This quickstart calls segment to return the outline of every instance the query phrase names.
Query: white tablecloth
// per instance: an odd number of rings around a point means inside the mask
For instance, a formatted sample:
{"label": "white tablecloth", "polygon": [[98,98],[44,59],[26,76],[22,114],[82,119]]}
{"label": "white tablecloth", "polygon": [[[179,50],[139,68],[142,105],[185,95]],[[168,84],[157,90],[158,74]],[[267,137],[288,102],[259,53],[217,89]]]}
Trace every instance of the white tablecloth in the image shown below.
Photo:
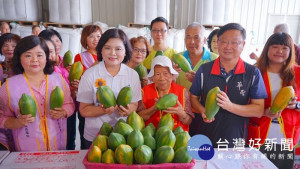
{"label": "white tablecloth", "polygon": [[[78,151],[66,151],[44,152],[12,152],[1,162],[0,169],[8,169],[12,168],[16,169],[41,168],[62,168],[83,169],[85,168],[82,163],[83,159],[87,152],[87,150],[82,150]],[[228,151],[218,151],[216,148],[214,157],[210,160],[205,161],[203,160],[196,160],[196,164],[193,169],[229,169],[239,169],[243,168],[252,169],[276,169],[275,165],[272,164],[261,152],[254,150],[245,149],[244,151],[239,151],[231,149],[228,149]]]}

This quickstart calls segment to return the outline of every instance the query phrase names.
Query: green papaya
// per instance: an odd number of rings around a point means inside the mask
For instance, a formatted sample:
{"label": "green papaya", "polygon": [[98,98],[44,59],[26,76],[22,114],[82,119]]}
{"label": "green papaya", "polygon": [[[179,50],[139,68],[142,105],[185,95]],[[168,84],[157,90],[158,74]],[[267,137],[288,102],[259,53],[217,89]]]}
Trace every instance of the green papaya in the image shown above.
{"label": "green papaya", "polygon": [[104,122],[101,127],[100,130],[100,134],[103,135],[109,136],[110,134],[113,130],[112,126],[108,123],[106,122]]}
{"label": "green papaya", "polygon": [[292,86],[288,86],[281,88],[277,95],[276,95],[274,100],[271,106],[270,111],[273,114],[275,114],[283,110],[288,104],[295,95],[295,92]]}
{"label": "green papaya", "polygon": [[178,126],[173,132],[175,136],[180,133],[185,131],[183,129],[181,126]]}
{"label": "green papaya", "polygon": [[155,58],[157,56],[161,56],[159,55],[163,56],[164,56],[164,55],[163,51],[159,50],[158,50],[155,55]]}
{"label": "green papaya", "polygon": [[116,103],[120,106],[121,104],[123,107],[127,107],[128,104],[131,103],[132,97],[133,95],[132,88],[128,86],[124,87],[120,90],[120,91],[117,97]]}
{"label": "green papaya", "polygon": [[134,157],[135,161],[139,164],[152,164],[153,158],[153,154],[151,148],[146,145],[143,145],[139,147],[135,150],[134,155]]}
{"label": "green papaya", "polygon": [[127,140],[127,144],[134,150],[138,148],[140,146],[144,144],[144,138],[142,134],[139,130],[135,130],[131,132],[128,136]]}
{"label": "green papaya", "polygon": [[69,77],[68,78],[70,82],[74,81],[74,79],[79,80],[81,76],[83,73],[83,67],[81,63],[81,62],[78,61],[74,63],[73,64],[70,69],[69,73]]}
{"label": "green papaya", "polygon": [[127,138],[127,137],[133,130],[133,129],[130,125],[126,123],[121,122],[117,125],[116,125],[113,131],[116,133],[118,133],[124,136],[126,140]]}
{"label": "green papaya", "polygon": [[175,156],[173,160],[173,163],[190,163],[192,161],[192,157],[189,154],[187,150],[187,147],[185,146],[183,147],[182,147],[176,150],[175,152]]}
{"label": "green papaya", "polygon": [[96,163],[100,163],[101,161],[102,152],[101,152],[100,148],[96,146],[92,146],[92,149],[89,151],[87,159],[89,162]]}
{"label": "green papaya", "polygon": [[174,95],[176,94],[171,93],[169,94],[168,94],[160,98],[156,104],[156,108],[159,110],[165,110],[169,107],[172,107],[176,105],[178,98],[178,96]]}
{"label": "green papaya", "polygon": [[128,145],[122,144],[120,145],[119,145],[115,151],[115,157],[119,164],[129,164],[127,165],[133,164],[133,151],[131,147]]}
{"label": "green papaya", "polygon": [[210,120],[214,118],[214,117],[218,112],[220,107],[217,104],[216,97],[217,99],[217,94],[219,93],[220,89],[218,86],[216,87],[211,89],[208,93],[206,98],[205,107],[205,112],[206,118]]}
{"label": "green papaya", "polygon": [[162,146],[169,146],[173,148],[175,144],[176,138],[172,131],[170,130],[168,130],[166,131],[159,136],[158,140],[156,140],[157,142],[157,148],[158,148]]}
{"label": "green papaya", "polygon": [[159,128],[158,128],[157,132],[155,134],[155,140],[159,140],[158,139],[160,136],[162,134],[166,131],[170,130],[169,126],[163,126]]}
{"label": "green papaya", "polygon": [[174,63],[178,65],[182,70],[182,71],[187,72],[189,72],[191,69],[192,71],[191,66],[187,59],[182,55],[178,54],[175,54],[174,53],[173,58]]}
{"label": "green papaya", "polygon": [[115,129],[121,122],[126,123],[126,121],[122,118],[120,118],[115,125]]}
{"label": "green papaya", "polygon": [[69,50],[64,54],[63,59],[63,63],[64,67],[66,67],[72,64],[73,60],[73,55],[71,51]]}
{"label": "green papaya", "polygon": [[134,68],[134,69],[138,74],[141,81],[147,74],[147,71],[146,67],[141,64]]}
{"label": "green papaya", "polygon": [[174,146],[174,150],[176,150],[180,148],[185,146],[186,147],[189,140],[191,138],[188,132],[187,131],[183,131],[185,132],[182,132],[176,135],[176,141]]}
{"label": "green papaya", "polygon": [[115,164],[116,162],[114,151],[110,150],[112,149],[107,149],[102,155],[102,163],[111,164]]}
{"label": "green papaya", "polygon": [[144,136],[149,135],[154,136],[155,132],[155,130],[154,132],[150,126],[147,126],[147,127],[141,130],[141,132],[143,135]]}
{"label": "green papaya", "polygon": [[28,95],[24,93],[23,93],[20,99],[19,100],[18,105],[19,103],[20,113],[23,115],[31,114],[33,118],[34,116],[35,118],[36,114],[37,109],[36,104],[33,98],[31,97],[33,96]]}
{"label": "green papaya", "polygon": [[112,132],[109,136],[108,139],[108,145],[110,149],[115,150],[118,146],[122,144],[126,144],[126,141],[123,135],[120,135],[122,134]]}
{"label": "green papaya", "polygon": [[127,118],[127,122],[133,129],[138,130],[142,130],[145,126],[145,124],[143,118],[138,115],[134,110]]}
{"label": "green papaya", "polygon": [[145,137],[144,135],[144,145],[146,145],[151,148],[151,149],[153,152],[156,148],[156,142],[155,138],[150,135],[146,135]]}
{"label": "green papaya", "polygon": [[93,140],[92,145],[95,146],[99,147],[101,151],[102,152],[106,151],[108,148],[108,137],[104,135],[97,135],[97,137]]}
{"label": "green papaya", "polygon": [[57,87],[53,90],[52,91],[50,95],[50,108],[51,110],[55,110],[55,108],[61,108],[63,104],[64,100],[64,93],[62,89],[58,86],[55,86]]}
{"label": "green papaya", "polygon": [[163,115],[160,120],[158,126],[158,128],[160,128],[164,126],[168,126],[168,128],[172,131],[173,131],[174,125],[174,120],[171,114],[170,113],[166,113],[168,114]]}
{"label": "green papaya", "polygon": [[146,126],[148,127],[149,126],[154,132],[155,134],[156,129],[154,125],[152,124],[154,123],[150,123]]}
{"label": "green papaya", "polygon": [[174,158],[174,153],[175,155],[173,148],[169,146],[163,146],[159,148],[158,148],[155,153],[154,156],[153,160],[153,164],[170,163],[172,162]]}
{"label": "green papaya", "polygon": [[107,86],[99,86],[96,93],[97,99],[98,100],[100,104],[102,104],[104,108],[108,108],[112,106],[115,106],[116,105],[116,101],[115,96],[112,90]]}

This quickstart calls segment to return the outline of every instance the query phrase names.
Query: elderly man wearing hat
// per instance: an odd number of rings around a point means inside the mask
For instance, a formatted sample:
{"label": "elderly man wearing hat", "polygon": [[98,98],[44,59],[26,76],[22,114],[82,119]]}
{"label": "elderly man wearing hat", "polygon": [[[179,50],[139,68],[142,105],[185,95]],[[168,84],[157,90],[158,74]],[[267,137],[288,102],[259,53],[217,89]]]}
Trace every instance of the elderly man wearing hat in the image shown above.
{"label": "elderly man wearing hat", "polygon": [[[146,125],[153,123],[155,127],[157,127],[160,119],[162,116],[168,113],[171,113],[174,120],[174,129],[180,126],[186,131],[190,130],[189,129],[189,124],[191,123],[193,115],[191,108],[190,98],[189,97],[189,92],[183,87],[173,82],[178,76],[178,72],[173,69],[171,60],[165,56],[158,56],[153,59],[151,66],[151,70],[148,75],[148,78],[154,82],[146,86],[142,89],[143,93],[143,98],[139,107],[139,114],[145,121]],[[172,93],[178,96],[178,100],[176,105],[174,107],[170,107],[166,110],[161,111],[156,109],[156,103],[159,98],[165,95],[170,94],[168,93]]]}

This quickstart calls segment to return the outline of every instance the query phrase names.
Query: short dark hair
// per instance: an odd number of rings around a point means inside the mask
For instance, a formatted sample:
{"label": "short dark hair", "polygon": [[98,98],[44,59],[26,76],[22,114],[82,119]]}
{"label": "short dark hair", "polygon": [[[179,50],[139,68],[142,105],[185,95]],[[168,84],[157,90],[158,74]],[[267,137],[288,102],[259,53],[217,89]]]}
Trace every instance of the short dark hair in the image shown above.
{"label": "short dark hair", "polygon": [[227,24],[222,27],[221,28],[218,34],[218,38],[225,32],[229,30],[239,30],[241,33],[244,40],[246,39],[246,31],[240,24],[236,23],[229,23]]}
{"label": "short dark hair", "polygon": [[211,43],[213,38],[213,36],[217,35],[220,30],[221,29],[216,29],[212,31],[209,35],[207,39],[208,48],[209,48],[212,53]]}
{"label": "short dark hair", "polygon": [[166,25],[167,29],[169,29],[169,24],[167,20],[163,17],[159,17],[155,18],[155,19],[151,21],[150,30],[152,30],[152,27],[154,23],[159,22],[164,22]]}
{"label": "short dark hair", "polygon": [[24,72],[24,69],[21,63],[20,59],[22,54],[27,51],[39,45],[44,51],[46,56],[46,64],[44,69],[44,73],[47,74],[51,74],[54,70],[54,66],[55,62],[50,61],[49,56],[49,49],[44,39],[43,38],[32,35],[25,37],[19,41],[14,51],[14,54],[12,60],[11,66],[13,71],[15,75],[20,74]]}
{"label": "short dark hair", "polygon": [[102,61],[103,60],[102,53],[102,49],[109,39],[113,38],[117,38],[121,39],[125,48],[125,56],[123,61],[122,62],[122,63],[126,63],[130,60],[132,52],[131,46],[127,36],[121,29],[110,29],[106,31],[105,31],[103,35],[101,37],[96,48],[98,57],[98,61]]}
{"label": "short dark hair", "polygon": [[61,42],[62,44],[62,40],[61,36],[56,30],[52,29],[48,29],[41,31],[38,36],[46,40],[51,40],[52,37],[56,35],[59,39]]}
{"label": "short dark hair", "polygon": [[82,31],[81,38],[81,44],[84,49],[87,49],[87,37],[91,34],[97,31],[99,31],[102,36],[102,29],[97,25],[88,25],[84,27]]}
{"label": "short dark hair", "polygon": [[9,41],[13,41],[17,43],[21,40],[21,37],[18,35],[11,33],[6,33],[1,36],[0,37],[0,54],[2,54],[2,48],[5,42]]}
{"label": "short dark hair", "polygon": [[33,28],[39,27],[40,29],[39,25],[33,25],[32,28],[33,31],[35,29]]}

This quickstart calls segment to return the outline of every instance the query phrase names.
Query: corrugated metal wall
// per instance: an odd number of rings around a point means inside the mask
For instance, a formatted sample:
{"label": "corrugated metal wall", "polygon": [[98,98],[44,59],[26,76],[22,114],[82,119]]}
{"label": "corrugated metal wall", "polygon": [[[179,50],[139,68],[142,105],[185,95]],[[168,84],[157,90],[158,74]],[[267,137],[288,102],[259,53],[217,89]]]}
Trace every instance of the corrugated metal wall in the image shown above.
{"label": "corrugated metal wall", "polygon": [[[181,29],[185,28],[190,23],[196,21],[203,24],[222,25],[231,22],[237,22],[244,26],[248,33],[248,40],[250,39],[251,44],[264,44],[267,38],[272,33],[273,29],[276,24],[285,22],[289,24],[290,28],[290,33],[296,43],[300,43],[300,0],[170,0],[170,24],[174,26],[174,28]],[[92,0],[93,22],[98,21],[108,24],[109,26],[126,25],[134,20],[134,0]]]}
{"label": "corrugated metal wall", "polygon": [[289,24],[290,28],[290,33],[296,43],[300,43],[300,0],[172,0],[170,10],[171,12],[170,17],[170,23],[174,25],[175,28],[185,28],[190,23],[196,21],[202,23],[202,24],[221,25],[231,22],[237,22],[244,26],[247,31],[250,35],[251,43],[256,44],[264,44],[266,39],[272,34],[273,29],[276,24],[285,22]]}
{"label": "corrugated metal wall", "polygon": [[127,26],[128,22],[133,22],[134,18],[134,0],[92,0],[92,10],[93,22],[98,21],[108,24],[110,26],[116,26],[119,24]]}

